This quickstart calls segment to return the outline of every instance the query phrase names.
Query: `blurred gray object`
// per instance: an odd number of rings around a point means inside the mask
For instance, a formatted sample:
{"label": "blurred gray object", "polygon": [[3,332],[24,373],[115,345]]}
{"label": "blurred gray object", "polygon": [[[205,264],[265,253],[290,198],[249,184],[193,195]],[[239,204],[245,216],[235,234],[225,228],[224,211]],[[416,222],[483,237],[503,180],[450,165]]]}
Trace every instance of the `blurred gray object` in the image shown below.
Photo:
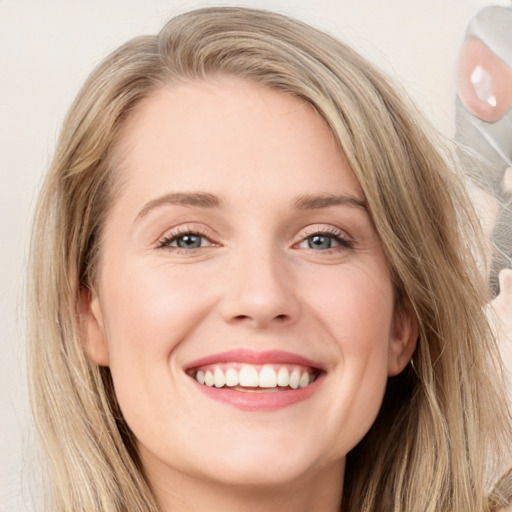
{"label": "blurred gray object", "polygon": [[469,24],[459,59],[456,107],[456,139],[464,146],[469,148],[478,154],[480,158],[468,159],[467,170],[468,176],[481,192],[495,202],[496,214],[492,231],[491,240],[494,249],[489,279],[494,295],[499,292],[498,274],[501,269],[512,267],[512,73],[512,7],[491,6],[480,11]]}

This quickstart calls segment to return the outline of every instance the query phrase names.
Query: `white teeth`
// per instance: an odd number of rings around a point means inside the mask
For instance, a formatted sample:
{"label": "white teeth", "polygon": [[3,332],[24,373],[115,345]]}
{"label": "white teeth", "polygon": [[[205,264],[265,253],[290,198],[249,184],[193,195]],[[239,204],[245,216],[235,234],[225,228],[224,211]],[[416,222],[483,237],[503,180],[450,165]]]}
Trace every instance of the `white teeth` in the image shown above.
{"label": "white teeth", "polygon": [[238,385],[239,383],[239,376],[237,371],[232,368],[229,368],[226,372],[226,385],[229,387],[233,387]]}
{"label": "white teeth", "polygon": [[284,367],[279,368],[279,370],[277,373],[277,385],[279,386],[288,387],[290,384],[290,375],[288,372],[288,368]]}
{"label": "white teeth", "polygon": [[214,385],[214,377],[211,371],[207,371],[205,374],[205,384],[211,387]]}
{"label": "white teeth", "polygon": [[278,372],[277,375],[277,384],[278,386],[287,387],[289,386],[289,373],[287,368],[285,367],[281,367]]}
{"label": "white teeth", "polygon": [[239,375],[239,381],[241,386],[250,387],[258,387],[258,373],[254,367],[248,365],[244,365],[241,369]]}
{"label": "white teeth", "polygon": [[229,387],[266,388],[264,389],[277,388],[289,388],[296,389],[306,387],[314,381],[315,377],[303,368],[287,366],[281,366],[266,364],[261,367],[245,364],[238,370],[240,366],[235,363],[227,363],[225,369],[221,366],[212,366],[208,369],[198,370],[195,376],[195,380],[200,384],[218,388]]}
{"label": "white teeth", "polygon": [[214,374],[214,383],[215,387],[219,388],[223,387],[226,383],[226,379],[224,373],[218,368],[216,368]]}
{"label": "white teeth", "polygon": [[277,375],[274,369],[268,365],[264,365],[260,371],[259,376],[259,387],[266,388],[273,388],[277,386]]}
{"label": "white teeth", "polygon": [[309,383],[309,376],[307,373],[303,373],[301,377],[299,383],[299,387],[301,388],[306,387]]}
{"label": "white teeth", "polygon": [[289,378],[289,385],[292,389],[296,389],[299,387],[300,377],[300,372],[297,368],[292,371],[292,372]]}

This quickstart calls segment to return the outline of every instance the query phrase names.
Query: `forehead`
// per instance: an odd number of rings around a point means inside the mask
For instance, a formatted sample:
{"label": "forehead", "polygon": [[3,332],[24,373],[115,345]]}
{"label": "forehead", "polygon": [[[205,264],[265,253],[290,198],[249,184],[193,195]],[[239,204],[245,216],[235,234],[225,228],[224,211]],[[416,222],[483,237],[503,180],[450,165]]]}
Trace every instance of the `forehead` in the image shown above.
{"label": "forehead", "polygon": [[162,192],[201,190],[248,200],[258,196],[258,192],[269,198],[274,195],[294,196],[309,192],[326,193],[345,192],[362,198],[362,192],[356,179],[326,122],[309,103],[289,94],[238,79],[228,78],[217,78],[210,81],[171,85],[158,90],[140,104],[128,119],[122,134],[119,147],[119,171],[125,184],[136,188],[139,195],[151,196]]}

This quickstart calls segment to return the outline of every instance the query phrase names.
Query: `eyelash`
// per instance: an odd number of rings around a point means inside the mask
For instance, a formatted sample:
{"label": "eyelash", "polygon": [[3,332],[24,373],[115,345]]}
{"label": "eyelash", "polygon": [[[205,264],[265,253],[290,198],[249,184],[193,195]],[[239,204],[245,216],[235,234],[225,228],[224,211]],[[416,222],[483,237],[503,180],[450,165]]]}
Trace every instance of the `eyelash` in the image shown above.
{"label": "eyelash", "polygon": [[350,250],[354,248],[354,242],[342,231],[338,229],[333,227],[328,229],[310,229],[310,231],[305,233],[305,235],[299,243],[294,245],[299,245],[305,242],[309,239],[315,236],[324,236],[333,239],[339,246],[331,247],[323,251],[319,251],[310,248],[308,249],[314,252],[320,252],[329,253],[333,252],[346,250]]}
{"label": "eyelash", "polygon": [[165,249],[170,250],[179,254],[183,253],[185,254],[189,254],[203,248],[203,246],[195,248],[182,248],[173,246],[170,244],[187,235],[196,236],[208,240],[212,246],[219,245],[214,243],[213,243],[207,235],[199,229],[192,229],[187,226],[182,226],[167,234],[158,241],[157,246],[158,249]]}
{"label": "eyelash", "polygon": [[[194,229],[184,226],[173,231],[167,234],[158,241],[157,248],[170,250],[179,254],[191,254],[202,248],[220,246],[210,240],[206,234],[199,229]],[[326,237],[334,240],[338,245],[320,251],[310,248],[309,250],[315,252],[331,253],[337,251],[350,250],[354,248],[354,242],[348,238],[346,234],[342,231],[334,228],[328,229],[312,229],[297,243],[292,247],[297,247],[311,238],[315,236]],[[171,244],[175,242],[180,238],[187,235],[196,236],[207,240],[212,245],[189,248],[184,248],[176,247]]]}

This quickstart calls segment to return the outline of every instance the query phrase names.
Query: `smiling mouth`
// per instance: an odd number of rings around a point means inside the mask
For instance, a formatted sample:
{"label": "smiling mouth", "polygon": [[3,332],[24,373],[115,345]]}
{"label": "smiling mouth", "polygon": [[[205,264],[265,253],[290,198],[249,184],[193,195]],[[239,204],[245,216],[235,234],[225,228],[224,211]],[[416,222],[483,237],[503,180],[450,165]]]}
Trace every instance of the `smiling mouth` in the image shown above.
{"label": "smiling mouth", "polygon": [[186,372],[201,385],[219,389],[226,388],[242,392],[273,392],[288,391],[306,388],[318,378],[320,370],[309,367],[293,364],[267,364],[261,365],[233,362],[206,365],[190,369]]}

